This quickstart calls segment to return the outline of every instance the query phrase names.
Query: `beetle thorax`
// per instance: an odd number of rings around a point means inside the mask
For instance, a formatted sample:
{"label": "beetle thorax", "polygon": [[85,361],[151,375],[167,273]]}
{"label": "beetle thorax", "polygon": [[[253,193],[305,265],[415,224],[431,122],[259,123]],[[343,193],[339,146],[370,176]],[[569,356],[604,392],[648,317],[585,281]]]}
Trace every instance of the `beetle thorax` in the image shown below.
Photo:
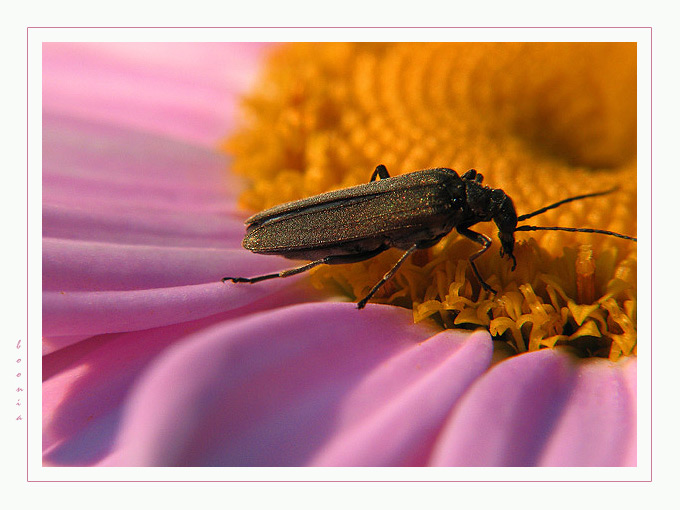
{"label": "beetle thorax", "polygon": [[512,257],[514,246],[514,234],[517,223],[517,214],[512,200],[503,190],[491,188],[474,181],[465,181],[468,213],[465,223],[467,227],[479,222],[494,221],[498,228],[498,236],[502,246],[501,253]]}

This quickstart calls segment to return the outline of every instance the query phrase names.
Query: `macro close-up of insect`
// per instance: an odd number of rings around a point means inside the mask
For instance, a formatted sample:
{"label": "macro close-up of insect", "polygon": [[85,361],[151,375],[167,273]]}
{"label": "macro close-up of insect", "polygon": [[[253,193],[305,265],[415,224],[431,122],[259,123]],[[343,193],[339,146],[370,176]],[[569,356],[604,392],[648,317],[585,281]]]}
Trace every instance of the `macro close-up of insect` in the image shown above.
{"label": "macro close-up of insect", "polygon": [[470,229],[477,223],[493,221],[496,225],[501,246],[500,253],[511,261],[513,271],[517,265],[514,254],[515,232],[545,230],[592,233],[612,236],[632,241],[636,238],[610,231],[591,228],[561,227],[518,226],[518,222],[526,220],[569,202],[613,193],[617,188],[566,198],[529,213],[518,216],[512,199],[502,190],[482,185],[483,175],[472,169],[460,176],[450,168],[434,168],[391,177],[384,165],[378,165],[367,183],[275,206],[248,218],[243,247],[255,253],[312,261],[299,267],[275,273],[251,277],[224,276],[222,282],[255,283],[274,278],[283,278],[304,272],[322,264],[346,264],[369,259],[390,248],[405,250],[403,254],[394,265],[356,305],[362,309],[379,289],[392,278],[404,261],[415,251],[433,246],[453,229],[482,247],[468,258],[474,275],[484,290],[497,293],[480,274],[474,262],[491,247],[493,241],[487,236]]}

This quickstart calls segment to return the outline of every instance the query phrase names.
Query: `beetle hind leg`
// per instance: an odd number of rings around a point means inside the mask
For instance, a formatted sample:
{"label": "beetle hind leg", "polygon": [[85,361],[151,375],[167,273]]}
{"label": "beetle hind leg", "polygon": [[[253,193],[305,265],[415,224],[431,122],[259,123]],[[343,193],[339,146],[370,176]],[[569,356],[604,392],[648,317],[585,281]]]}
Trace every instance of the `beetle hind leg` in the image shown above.
{"label": "beetle hind leg", "polygon": [[363,253],[338,255],[330,255],[325,257],[308,263],[302,266],[274,273],[252,277],[222,277],[221,282],[231,281],[235,283],[256,283],[267,280],[277,278],[283,278],[295,275],[309,270],[319,265],[326,264],[343,264],[361,261],[371,258],[386,250],[389,247],[382,245],[377,248]]}
{"label": "beetle hind leg", "polygon": [[328,263],[327,259],[328,259],[333,257],[327,257],[309,263],[299,267],[274,273],[253,277],[224,277],[220,280],[224,283],[229,280],[235,283],[251,283],[251,284],[270,279],[279,278],[283,278],[301,273],[309,270],[318,265]]}

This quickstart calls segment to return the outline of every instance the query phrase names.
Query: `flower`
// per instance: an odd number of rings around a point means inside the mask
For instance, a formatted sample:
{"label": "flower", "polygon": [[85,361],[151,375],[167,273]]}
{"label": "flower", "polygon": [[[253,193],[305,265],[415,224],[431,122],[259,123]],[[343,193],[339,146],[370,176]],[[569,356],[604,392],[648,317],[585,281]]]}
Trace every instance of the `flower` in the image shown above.
{"label": "flower", "polygon": [[[154,466],[216,466],[627,465],[636,465],[636,365],[634,357],[616,361],[597,359],[577,362],[562,350],[538,350],[500,361],[488,332],[446,329],[444,307],[438,323],[402,307],[372,303],[359,313],[353,304],[337,301],[337,288],[361,290],[364,284],[344,275],[364,271],[364,265],[314,273],[315,289],[304,276],[245,286],[221,283],[221,276],[262,274],[290,267],[288,260],[254,255],[240,248],[245,205],[251,208],[366,180],[345,151],[362,146],[361,158],[380,157],[369,133],[388,129],[371,115],[365,130],[345,141],[332,126],[335,121],[361,129],[361,118],[345,119],[334,102],[347,100],[340,77],[351,63],[368,75],[381,54],[387,61],[403,59],[408,47],[320,45],[316,61],[305,46],[292,46],[274,54],[273,73],[301,59],[308,63],[269,83],[274,97],[281,91],[300,108],[277,108],[277,100],[255,88],[248,100],[261,119],[278,118],[270,133],[254,123],[231,138],[232,160],[215,150],[220,136],[233,130],[237,94],[248,89],[267,46],[244,44],[48,44],[43,47],[43,346],[43,437],[45,465]],[[625,283],[626,255],[574,255],[570,262],[605,264],[604,275],[618,274],[622,289],[594,311],[584,310],[560,282],[546,284],[548,295],[576,317],[591,317],[597,328],[627,338],[633,291]],[[601,165],[615,153],[606,147],[629,139],[625,126],[615,123],[614,135],[596,126],[572,139],[567,128],[590,116],[583,114],[551,134],[507,111],[502,118],[511,125],[532,126],[532,144],[554,135],[553,144],[584,164]],[[409,300],[432,312],[438,303],[459,307],[451,292],[472,303],[463,268],[428,269],[428,260],[404,268],[405,281],[416,281],[414,273],[432,271],[456,274],[459,286],[409,295]],[[505,309],[527,315],[524,303],[536,299],[534,280],[517,295],[507,291]],[[438,143],[422,125],[420,142],[406,163],[419,167]],[[353,175],[328,171],[329,156],[345,154],[337,163],[351,167]],[[402,306],[408,288],[398,279],[392,296]],[[493,168],[493,154],[478,154],[477,168]],[[496,323],[521,341],[524,327]],[[590,150],[578,141],[587,134],[601,137]],[[231,167],[251,180],[252,188],[224,170]],[[483,82],[479,93],[488,97],[490,81]],[[625,167],[627,159],[617,153],[615,165]],[[413,78],[414,99],[423,83]],[[380,162],[394,164],[397,150]],[[357,88],[374,86],[358,77]],[[539,248],[529,248],[556,264]],[[511,185],[507,176],[495,185]]]}

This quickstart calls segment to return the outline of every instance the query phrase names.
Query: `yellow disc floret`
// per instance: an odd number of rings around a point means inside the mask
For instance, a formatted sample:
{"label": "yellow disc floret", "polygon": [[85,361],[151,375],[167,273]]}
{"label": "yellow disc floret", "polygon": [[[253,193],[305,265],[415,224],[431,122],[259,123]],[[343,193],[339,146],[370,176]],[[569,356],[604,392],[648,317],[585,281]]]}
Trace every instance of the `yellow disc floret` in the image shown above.
{"label": "yellow disc floret", "polygon": [[[618,187],[617,193],[570,203],[529,220],[532,225],[598,228],[636,235],[636,48],[634,43],[302,43],[278,46],[273,52],[258,87],[245,99],[240,127],[223,147],[233,157],[232,170],[251,181],[241,198],[242,207],[254,211],[321,192],[366,183],[377,164],[385,164],[391,175],[437,167],[450,167],[460,174],[473,167],[483,174],[485,185],[503,189],[513,200],[520,215],[567,197]],[[373,300],[413,308],[415,321],[434,318],[444,327],[484,328],[512,344],[517,352],[564,345],[582,355],[607,356],[613,359],[636,353],[636,244],[629,241],[594,234],[551,232],[517,232],[516,270],[498,253],[499,244],[476,261],[483,278],[499,292],[496,296],[480,288],[466,260],[479,246],[453,232],[431,249],[415,254]],[[394,249],[371,260],[342,266],[321,266],[311,275],[314,285],[332,288],[358,299],[364,296],[400,256]],[[497,245],[493,224],[477,224],[473,229],[492,237]]]}

